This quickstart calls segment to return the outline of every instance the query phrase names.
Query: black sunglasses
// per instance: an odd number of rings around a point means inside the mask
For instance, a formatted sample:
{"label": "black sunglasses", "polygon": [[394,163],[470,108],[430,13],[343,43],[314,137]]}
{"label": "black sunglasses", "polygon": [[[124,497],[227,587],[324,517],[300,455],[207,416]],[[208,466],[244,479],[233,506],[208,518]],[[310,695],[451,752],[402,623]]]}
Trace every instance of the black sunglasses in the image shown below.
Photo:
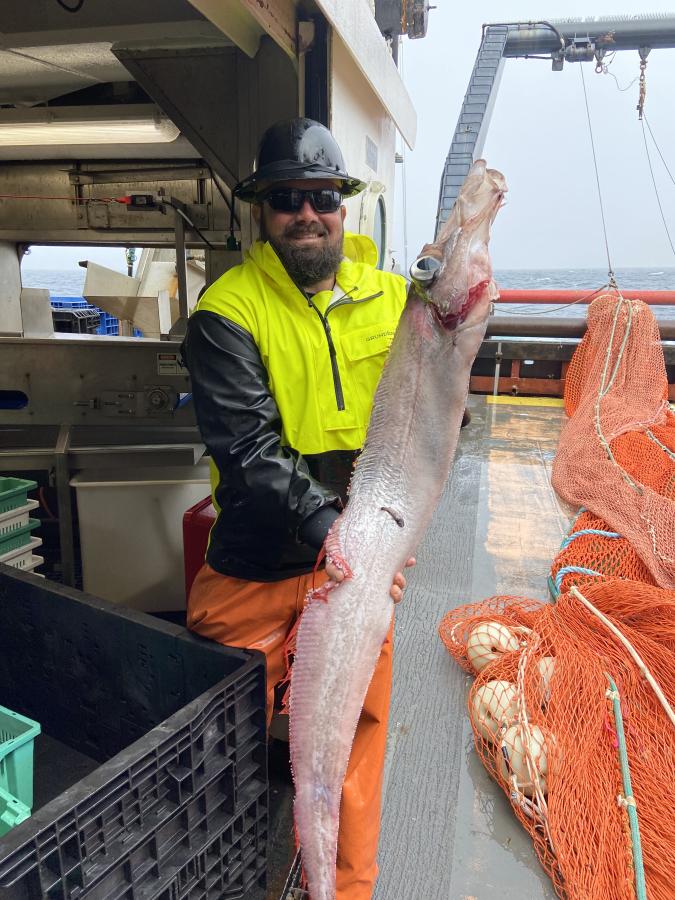
{"label": "black sunglasses", "polygon": [[295,213],[301,210],[306,199],[317,213],[334,213],[340,208],[342,201],[342,195],[339,190],[326,188],[307,190],[295,188],[276,188],[267,192],[263,197],[274,211],[289,213]]}

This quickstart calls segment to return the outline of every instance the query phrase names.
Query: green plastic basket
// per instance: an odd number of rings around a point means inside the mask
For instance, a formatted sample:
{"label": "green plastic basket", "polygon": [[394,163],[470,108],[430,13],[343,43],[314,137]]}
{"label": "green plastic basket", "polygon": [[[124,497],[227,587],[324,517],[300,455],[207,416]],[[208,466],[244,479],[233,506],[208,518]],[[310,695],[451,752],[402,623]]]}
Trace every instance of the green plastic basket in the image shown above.
{"label": "green plastic basket", "polygon": [[41,731],[40,724],[0,705],[0,789],[8,793],[31,810],[33,802],[33,768],[34,740]]}
{"label": "green plastic basket", "polygon": [[0,514],[25,505],[28,499],[27,493],[37,488],[37,483],[31,480],[21,479],[17,477],[0,476]]}
{"label": "green plastic basket", "polygon": [[29,543],[31,539],[31,532],[41,524],[39,519],[29,518],[28,523],[3,535],[0,535],[0,558],[4,555],[20,548]]}
{"label": "green plastic basket", "polygon": [[31,809],[8,792],[0,788],[0,838],[21,822],[30,817],[31,813]]}

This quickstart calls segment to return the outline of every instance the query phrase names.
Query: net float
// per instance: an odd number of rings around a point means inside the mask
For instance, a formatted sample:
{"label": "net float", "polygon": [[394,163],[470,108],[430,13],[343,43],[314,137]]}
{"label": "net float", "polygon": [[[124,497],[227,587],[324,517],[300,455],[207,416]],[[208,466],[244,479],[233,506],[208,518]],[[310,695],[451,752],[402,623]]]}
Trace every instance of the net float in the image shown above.
{"label": "net float", "polygon": [[538,662],[538,668],[540,679],[539,685],[540,695],[540,703],[545,706],[549,703],[551,694],[550,685],[555,669],[556,662],[555,657],[546,656],[541,658]]}
{"label": "net float", "polygon": [[517,699],[515,686],[510,682],[503,680],[492,680],[476,689],[473,694],[471,701],[471,717],[475,728],[486,741],[495,741],[503,724],[510,724],[517,716]]}
{"label": "net float", "polygon": [[502,623],[491,621],[478,623],[471,631],[466,646],[466,653],[471,665],[476,672],[481,672],[486,666],[502,656],[505,652],[513,652],[519,649],[520,645],[519,639],[512,630]]}
{"label": "net float", "polygon": [[[534,796],[537,786],[544,796],[548,791],[547,778],[549,773],[548,760],[548,749],[555,745],[555,739],[551,732],[537,725],[529,726],[529,737],[525,738],[521,725],[511,725],[502,737],[500,744],[499,767],[503,778],[512,785],[514,777],[517,789],[528,797]],[[532,781],[526,758],[528,752],[532,760],[537,782]]]}

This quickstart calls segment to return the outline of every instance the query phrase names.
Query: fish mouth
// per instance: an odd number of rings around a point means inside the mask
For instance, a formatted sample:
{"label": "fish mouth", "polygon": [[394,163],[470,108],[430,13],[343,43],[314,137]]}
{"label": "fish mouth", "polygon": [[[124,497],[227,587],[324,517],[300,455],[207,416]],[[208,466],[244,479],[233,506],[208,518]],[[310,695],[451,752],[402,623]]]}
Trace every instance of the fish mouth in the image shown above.
{"label": "fish mouth", "polygon": [[444,311],[434,304],[433,309],[434,316],[439,325],[446,331],[452,331],[457,329],[466,319],[472,309],[481,298],[488,287],[490,283],[491,279],[486,279],[477,283],[470,288],[467,294],[467,298],[459,309]]}
{"label": "fish mouth", "polygon": [[464,321],[475,304],[479,301],[489,284],[491,279],[487,277],[473,284],[466,292],[460,290],[459,296],[455,302],[448,304],[447,300],[440,305],[435,299],[431,290],[436,283],[443,267],[443,261],[430,254],[424,254],[414,261],[410,267],[410,278],[419,297],[431,305],[435,319],[442,328],[448,331],[454,330]]}

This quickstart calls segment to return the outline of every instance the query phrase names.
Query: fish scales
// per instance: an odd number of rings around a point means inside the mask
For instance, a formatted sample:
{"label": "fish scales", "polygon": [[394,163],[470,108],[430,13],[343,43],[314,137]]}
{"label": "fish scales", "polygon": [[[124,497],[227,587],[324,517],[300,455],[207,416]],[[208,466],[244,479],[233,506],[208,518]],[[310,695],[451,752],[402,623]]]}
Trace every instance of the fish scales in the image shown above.
{"label": "fish scales", "polygon": [[444,488],[454,456],[467,394],[471,367],[485,332],[490,303],[496,294],[487,248],[490,226],[507,190],[502,176],[478,160],[473,166],[438,241],[426,246],[411,269],[413,281],[374,400],[365,446],[352,477],[348,504],[326,538],[326,554],[347,576],[338,586],[330,583],[311,594],[298,631],[290,694],[291,755],[296,792],[293,811],[311,900],[334,900],[337,839],[341,793],[355,731],[372,674],[393,616],[393,602],[389,594],[395,572],[402,570],[422,538]]}

